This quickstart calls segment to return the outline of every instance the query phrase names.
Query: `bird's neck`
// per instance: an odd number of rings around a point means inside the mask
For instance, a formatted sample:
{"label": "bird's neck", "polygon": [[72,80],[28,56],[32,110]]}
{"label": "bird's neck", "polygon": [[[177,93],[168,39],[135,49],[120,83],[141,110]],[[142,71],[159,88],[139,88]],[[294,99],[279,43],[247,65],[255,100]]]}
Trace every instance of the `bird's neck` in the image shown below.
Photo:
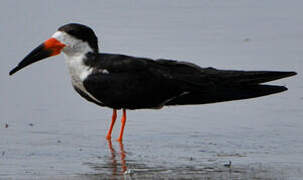
{"label": "bird's neck", "polygon": [[71,75],[72,81],[82,81],[91,73],[93,69],[91,65],[92,60],[93,61],[92,57],[93,58],[95,54],[94,52],[86,52],[85,54],[83,53],[67,54],[66,52],[65,55],[66,63],[68,67],[70,75]]}

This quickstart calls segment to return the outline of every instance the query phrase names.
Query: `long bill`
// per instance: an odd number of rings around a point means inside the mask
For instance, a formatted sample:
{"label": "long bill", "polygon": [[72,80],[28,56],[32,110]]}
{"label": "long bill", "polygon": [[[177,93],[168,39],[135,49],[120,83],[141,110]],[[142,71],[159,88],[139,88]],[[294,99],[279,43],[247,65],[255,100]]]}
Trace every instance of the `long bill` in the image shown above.
{"label": "long bill", "polygon": [[46,58],[52,56],[58,55],[65,46],[65,44],[61,43],[61,42],[54,38],[50,38],[30,52],[16,67],[9,72],[9,75],[12,75],[23,68],[31,64]]}

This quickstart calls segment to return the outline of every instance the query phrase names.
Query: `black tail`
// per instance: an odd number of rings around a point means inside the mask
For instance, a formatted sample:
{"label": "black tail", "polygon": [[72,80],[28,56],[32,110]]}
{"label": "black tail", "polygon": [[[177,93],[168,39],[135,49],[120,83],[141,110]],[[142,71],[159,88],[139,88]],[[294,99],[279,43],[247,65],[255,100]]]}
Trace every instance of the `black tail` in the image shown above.
{"label": "black tail", "polygon": [[261,85],[248,85],[246,86],[242,86],[230,88],[221,88],[213,91],[195,92],[194,92],[180,96],[166,103],[166,105],[187,105],[192,104],[190,105],[199,104],[204,104],[220,102],[226,101],[239,100],[243,99],[254,98],[282,92],[287,90],[287,88],[283,86]]}
{"label": "black tail", "polygon": [[162,68],[169,68],[170,76],[176,80],[181,82],[190,84],[196,86],[204,87],[212,84],[215,85],[224,85],[222,86],[231,85],[231,86],[238,85],[254,85],[263,83],[288,77],[298,74],[295,72],[267,71],[250,71],[228,70],[222,70],[209,67],[210,68],[202,68],[194,64],[186,62],[174,61],[161,59],[157,61],[157,63],[163,65]]}
{"label": "black tail", "polygon": [[234,84],[245,85],[254,85],[258,84],[272,81],[288,77],[293,76],[297,74],[296,72],[289,72],[269,71],[224,71],[216,70],[216,74],[212,74],[218,78],[218,79],[225,80],[225,83],[228,83],[234,85]]}
{"label": "black tail", "polygon": [[252,98],[273,94],[285,91],[288,89],[282,86],[262,85],[260,84],[280,79],[296,75],[296,72],[265,71],[247,71],[225,70],[221,70],[213,68],[202,68],[191,63],[166,60],[161,59],[157,61],[166,72],[169,66],[169,78],[175,80],[177,84],[179,84],[185,94],[176,97],[165,104],[166,105],[175,105],[198,104],[202,104],[219,102]]}
{"label": "black tail", "polygon": [[[270,71],[248,71],[226,70],[221,70],[213,68],[203,68],[192,66],[187,65],[186,67],[191,68],[192,72],[182,71],[181,70],[173,72],[173,76],[177,82],[178,81],[186,87],[185,90],[190,92],[193,91],[198,91],[202,89],[227,87],[242,86],[252,85],[256,85],[276,80],[296,75],[298,73],[294,72]],[[183,63],[182,66],[186,66]]]}

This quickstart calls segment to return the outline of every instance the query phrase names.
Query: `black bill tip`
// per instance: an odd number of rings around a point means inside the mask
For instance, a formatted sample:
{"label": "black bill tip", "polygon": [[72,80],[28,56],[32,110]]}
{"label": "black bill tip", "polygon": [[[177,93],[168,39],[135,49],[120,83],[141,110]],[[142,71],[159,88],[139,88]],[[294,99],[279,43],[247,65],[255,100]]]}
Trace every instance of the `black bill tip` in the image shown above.
{"label": "black bill tip", "polygon": [[23,68],[31,64],[41,60],[48,57],[52,55],[52,51],[45,48],[44,44],[41,44],[27,55],[16,67],[9,72],[9,75],[12,75]]}
{"label": "black bill tip", "polygon": [[21,67],[19,66],[17,66],[9,72],[10,77],[12,75],[21,69]]}

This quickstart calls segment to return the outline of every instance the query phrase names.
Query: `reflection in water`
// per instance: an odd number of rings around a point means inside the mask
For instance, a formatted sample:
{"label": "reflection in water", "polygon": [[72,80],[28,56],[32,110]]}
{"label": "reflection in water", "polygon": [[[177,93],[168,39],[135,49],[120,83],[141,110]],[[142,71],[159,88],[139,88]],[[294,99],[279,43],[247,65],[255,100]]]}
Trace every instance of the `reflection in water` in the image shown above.
{"label": "reflection in water", "polygon": [[[91,162],[83,163],[93,169],[98,173],[94,175],[111,175],[112,177],[121,176],[128,173],[124,173],[127,171],[127,164],[125,159],[126,157],[126,153],[124,149],[124,145],[120,142],[118,142],[119,144],[119,151],[117,152],[113,146],[111,140],[108,140],[108,147],[110,154],[110,156],[105,156],[104,158],[100,157],[98,157],[98,161],[100,162]],[[101,163],[100,161],[101,159]]]}
{"label": "reflection in water", "polygon": [[122,178],[123,179],[131,179],[134,175],[137,177],[142,176],[146,177],[162,171],[167,171],[167,169],[160,167],[149,167],[142,163],[140,163],[133,159],[126,159],[127,152],[124,150],[124,146],[122,142],[117,142],[119,145],[119,151],[115,150],[111,140],[108,140],[107,143],[110,154],[103,157],[98,156],[98,162],[87,162],[83,164],[91,168],[95,171],[94,173],[84,174],[80,175],[81,179],[118,179]]}
{"label": "reflection in water", "polygon": [[[118,167],[118,164],[116,158],[117,153],[116,152],[112,145],[111,139],[109,139],[108,142],[108,146],[111,153],[111,159],[110,157],[112,164],[112,169],[113,167],[112,174],[113,175],[117,175]],[[123,174],[127,169],[125,157],[126,157],[126,154],[124,150],[124,146],[122,142],[119,142],[120,152],[119,154],[120,156],[121,163],[122,169],[121,173],[118,173],[119,174]]]}
{"label": "reflection in water", "polygon": [[[232,165],[231,161],[227,164],[218,163],[218,162],[211,163],[203,161],[195,162],[191,160],[185,165],[181,166],[168,165],[160,165],[151,167],[144,164],[139,163],[134,160],[126,159],[127,154],[124,149],[124,145],[119,142],[119,151],[116,151],[110,139],[108,142],[108,147],[110,154],[104,157],[98,157],[98,162],[83,163],[94,170],[96,173],[83,174],[78,176],[81,180],[110,179],[181,179],[285,179],[284,174],[262,164],[240,165]],[[176,157],[176,161],[178,161],[178,157]]]}

